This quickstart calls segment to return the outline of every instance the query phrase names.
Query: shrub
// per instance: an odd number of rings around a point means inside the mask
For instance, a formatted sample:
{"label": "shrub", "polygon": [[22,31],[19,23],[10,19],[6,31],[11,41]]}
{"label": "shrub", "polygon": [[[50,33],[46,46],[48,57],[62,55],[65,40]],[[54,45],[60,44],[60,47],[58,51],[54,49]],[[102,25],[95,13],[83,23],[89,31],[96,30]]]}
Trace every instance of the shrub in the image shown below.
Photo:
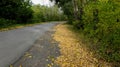
{"label": "shrub", "polygon": [[[85,20],[83,20],[84,24],[84,30],[82,30],[85,35],[89,38],[93,40],[93,42],[100,42],[101,45],[95,45],[100,47],[98,47],[96,52],[100,52],[98,53],[102,56],[100,57],[103,58],[107,60],[108,61],[113,61],[120,62],[120,27],[119,29],[120,25],[120,20],[119,22],[120,14],[120,8],[117,6],[120,6],[120,5],[114,3],[104,2],[106,3],[102,2],[97,3],[99,4],[95,4],[91,3],[85,6],[84,11],[83,19]],[[98,9],[98,15],[99,21],[97,22],[94,21],[94,17],[93,12],[94,12],[94,8]],[[78,26],[78,22],[75,22],[75,25],[77,28],[76,23]]]}
{"label": "shrub", "polygon": [[10,26],[17,23],[15,22],[17,21],[5,19],[4,18],[0,18],[0,28],[4,28]]}

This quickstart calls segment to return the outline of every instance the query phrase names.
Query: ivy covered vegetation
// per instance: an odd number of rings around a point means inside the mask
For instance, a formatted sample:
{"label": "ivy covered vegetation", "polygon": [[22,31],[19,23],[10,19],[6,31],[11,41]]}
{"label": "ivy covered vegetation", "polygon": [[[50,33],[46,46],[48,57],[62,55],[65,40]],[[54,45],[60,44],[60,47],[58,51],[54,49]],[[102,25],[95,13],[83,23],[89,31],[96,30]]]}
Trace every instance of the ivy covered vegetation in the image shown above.
{"label": "ivy covered vegetation", "polygon": [[[90,45],[95,52],[99,54],[100,58],[100,59],[105,60],[109,62],[111,62],[120,63],[120,1],[118,0],[53,0],[51,1],[55,1],[58,6],[61,7],[64,12],[64,13],[68,18],[68,23],[73,25],[80,33],[85,34],[83,35],[93,43]],[[93,45],[94,44],[96,45]]]}
{"label": "ivy covered vegetation", "polygon": [[0,14],[1,12],[0,17],[0,28],[10,27],[11,26],[21,24],[26,24],[37,23],[47,21],[56,21],[63,20],[64,18],[64,16],[60,10],[57,6],[48,6],[50,7],[46,6],[36,5],[32,4],[31,0],[0,0]]}

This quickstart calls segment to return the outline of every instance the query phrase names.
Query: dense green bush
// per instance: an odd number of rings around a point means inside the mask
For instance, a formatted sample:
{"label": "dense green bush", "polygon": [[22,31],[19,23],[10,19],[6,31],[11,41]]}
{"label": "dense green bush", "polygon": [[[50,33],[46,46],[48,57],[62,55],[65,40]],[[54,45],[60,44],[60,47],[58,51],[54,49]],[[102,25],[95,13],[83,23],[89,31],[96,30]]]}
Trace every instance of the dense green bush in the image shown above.
{"label": "dense green bush", "polygon": [[30,0],[6,0],[8,1],[4,0],[0,0],[0,14],[1,12],[0,17],[0,28],[6,27],[17,24],[25,24],[29,22],[32,18],[33,14],[32,16],[33,10],[32,12],[31,5],[32,5]]}
{"label": "dense green bush", "polygon": [[5,18],[0,18],[0,28],[3,28],[16,24],[16,21],[12,20],[4,19]]}
{"label": "dense green bush", "polygon": [[30,0],[6,0],[8,1],[4,0],[0,0],[0,11],[1,15],[0,13],[0,18],[6,18],[4,19],[14,20],[18,22],[19,23],[25,23],[29,21],[32,17],[32,13],[33,13],[31,8],[31,4],[32,5]]}
{"label": "dense green bush", "polygon": [[[120,62],[120,20],[119,22],[120,14],[120,9],[119,7],[120,5],[117,4],[112,2],[99,2],[96,4],[91,3],[85,6],[84,11],[85,12],[83,18],[84,16],[84,29],[83,31],[85,35],[91,39],[93,39],[94,42],[97,42],[95,41],[102,43],[99,45],[95,45],[100,47],[97,48],[102,58],[104,58],[108,61],[113,61]],[[93,14],[94,8],[98,9],[99,13],[98,11],[99,14],[98,15],[99,20],[96,22],[93,20],[94,18]]]}

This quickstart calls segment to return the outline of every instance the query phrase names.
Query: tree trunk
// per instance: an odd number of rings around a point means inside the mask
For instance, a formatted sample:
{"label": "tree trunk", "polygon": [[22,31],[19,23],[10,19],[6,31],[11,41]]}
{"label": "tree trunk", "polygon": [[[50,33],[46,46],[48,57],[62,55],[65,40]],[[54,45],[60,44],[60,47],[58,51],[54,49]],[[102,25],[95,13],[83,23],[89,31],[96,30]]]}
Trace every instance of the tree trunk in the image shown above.
{"label": "tree trunk", "polygon": [[77,1],[76,0],[72,0],[74,9],[74,16],[75,20],[78,20],[78,8]]}

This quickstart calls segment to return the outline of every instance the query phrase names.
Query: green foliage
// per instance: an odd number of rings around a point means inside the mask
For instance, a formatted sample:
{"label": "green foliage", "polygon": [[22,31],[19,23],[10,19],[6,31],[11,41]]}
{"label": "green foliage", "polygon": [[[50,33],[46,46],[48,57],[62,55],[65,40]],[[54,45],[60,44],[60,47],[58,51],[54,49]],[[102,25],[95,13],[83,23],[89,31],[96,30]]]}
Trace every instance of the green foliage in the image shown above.
{"label": "green foliage", "polygon": [[[61,8],[62,6],[62,9],[67,16],[69,20],[70,24],[72,24],[82,32],[83,32],[86,37],[95,43],[97,44],[95,45],[91,45],[92,47],[96,47],[96,52],[98,52],[102,59],[106,59],[104,60],[112,62],[118,62],[119,64],[120,60],[120,7],[119,9],[120,5],[120,1],[118,0],[69,0],[71,1],[67,0],[53,0],[57,2],[55,3],[58,4]],[[75,16],[79,17],[76,19],[73,17]],[[71,23],[74,19],[76,21],[72,23]],[[76,12],[75,10],[76,8],[77,10]],[[77,12],[77,15],[75,15],[76,13]],[[70,19],[73,18],[72,20]],[[68,6],[69,4],[69,8]],[[74,9],[71,9],[72,8]]]}
{"label": "green foliage", "polygon": [[68,24],[72,24],[72,22],[74,19],[74,9],[73,5],[72,0],[52,0],[50,1],[55,1],[55,2],[58,6],[59,7],[64,11],[63,13],[67,16],[68,22]]}
{"label": "green foliage", "polygon": [[32,14],[33,12],[31,8],[31,4],[32,5],[30,0],[0,0],[0,14],[1,12],[0,17],[0,28],[7,27],[17,24],[25,24],[29,22],[32,18]]}
{"label": "green foliage", "polygon": [[33,17],[34,15],[33,20],[33,21],[38,22],[43,21],[41,22],[50,21],[58,21],[65,20],[65,17],[61,11],[56,5],[54,6],[49,7],[45,6],[38,5],[34,5],[33,7],[32,5],[33,12],[34,10]]}
{"label": "green foliage", "polygon": [[0,28],[5,28],[9,26],[13,26],[11,25],[16,24],[16,21],[12,20],[8,20],[8,19],[1,18],[0,21]]}
{"label": "green foliage", "polygon": [[6,0],[8,1],[4,0],[0,0],[0,14],[1,12],[0,17],[0,28],[1,28],[17,24],[25,24],[34,23],[38,22],[37,23],[41,22],[50,21],[56,21],[65,20],[66,18],[64,14],[63,16],[63,12],[56,6],[47,7],[47,6],[36,5],[32,5],[31,0]]}
{"label": "green foliage", "polygon": [[[97,45],[95,46],[99,46],[98,50],[102,58],[104,58],[108,61],[113,61],[120,62],[120,40],[119,42],[120,38],[120,27],[119,29],[120,25],[119,21],[120,15],[120,10],[118,6],[120,6],[120,5],[116,5],[115,3],[103,2],[98,2],[98,4],[95,4],[91,3],[85,6],[84,11],[85,12],[84,17],[84,31],[83,29],[84,34],[86,34],[91,40],[92,38],[94,42],[97,39],[99,43],[100,41],[101,45]],[[99,20],[98,22],[94,22],[93,19],[94,19],[93,14],[94,7],[95,7],[99,10],[99,14],[98,16]]]}
{"label": "green foliage", "polygon": [[68,23],[71,24],[73,23],[71,21],[75,20],[74,19],[74,13],[73,12],[74,8],[71,4],[73,3],[71,2],[69,2],[65,4],[64,5],[62,9],[63,10],[65,15],[67,15],[68,19],[69,19]]}
{"label": "green foliage", "polygon": [[29,21],[32,17],[31,3],[31,1],[29,0],[6,0],[8,1],[4,0],[1,0],[0,3],[0,11],[1,15],[0,13],[0,18],[3,18],[11,20],[15,20],[20,23],[23,23],[28,22],[28,19]]}

